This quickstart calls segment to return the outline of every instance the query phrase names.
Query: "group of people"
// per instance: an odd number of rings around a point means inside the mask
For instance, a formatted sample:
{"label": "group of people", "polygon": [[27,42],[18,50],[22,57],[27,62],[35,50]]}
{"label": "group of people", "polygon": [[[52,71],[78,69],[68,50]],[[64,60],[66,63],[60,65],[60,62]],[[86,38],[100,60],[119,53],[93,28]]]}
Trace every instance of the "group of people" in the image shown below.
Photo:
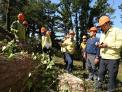
{"label": "group of people", "polygon": [[[111,25],[111,21],[109,17],[105,15],[99,18],[99,23],[98,21],[99,26],[95,27],[95,26],[90,28],[89,31],[89,38],[85,35],[82,36],[82,42],[80,46],[82,55],[83,69],[86,69],[88,72],[88,78],[85,80],[93,80],[95,81],[96,89],[100,89],[104,83],[105,78],[105,74],[108,74],[108,92],[115,92],[116,88],[116,80],[118,72],[120,60],[121,59],[120,52],[122,48],[122,30],[121,30],[118,28],[114,27]],[[73,68],[73,56],[75,48],[75,44],[74,40],[69,40],[71,39],[70,35],[71,35],[69,31],[69,34],[67,34],[62,44],[61,43],[62,49],[61,47],[64,56],[64,60],[66,64],[66,70],[69,72],[71,72]],[[97,38],[96,35],[96,34],[99,28],[103,32],[100,37],[101,38]],[[73,37],[74,33],[72,36]],[[70,51],[71,49],[71,53]]]}
{"label": "group of people", "polygon": [[[23,45],[27,43],[28,37],[27,39],[28,35],[27,37],[28,33],[27,35],[28,29],[27,31],[28,26],[28,22],[26,21],[25,16],[23,13],[19,13],[17,16],[17,20],[14,21],[11,25],[10,30],[11,28],[11,33],[13,33],[15,37],[15,42],[20,45],[20,44]],[[49,55],[49,59],[52,60],[51,55],[51,53],[52,41],[50,36],[51,34],[50,30],[49,32],[46,27],[42,26],[39,31],[41,34],[41,43],[40,41],[42,49],[43,52],[48,54]]]}
{"label": "group of people", "polygon": [[[82,42],[80,46],[82,54],[83,68],[83,69],[87,69],[89,73],[87,81],[88,80],[95,80],[96,82],[96,88],[101,88],[103,82],[105,77],[105,73],[108,73],[109,78],[108,81],[108,92],[114,92],[116,88],[116,79],[119,67],[120,59],[120,52],[122,45],[122,30],[119,29],[111,25],[111,21],[109,17],[105,15],[105,16],[100,17],[98,25],[100,26],[96,27],[95,26],[90,28],[89,31],[90,38],[88,38],[85,34],[82,38]],[[61,49],[64,55],[65,67],[68,73],[71,73],[73,69],[73,55],[75,51],[76,48],[74,38],[75,34],[73,31],[69,31],[65,37],[63,41],[60,45],[61,45]],[[19,13],[17,17],[18,19],[18,20],[13,22],[11,26],[11,32],[15,34],[15,38],[17,42],[24,42],[26,38],[25,33],[26,35],[27,22],[23,13]],[[51,53],[50,48],[52,47],[52,43],[50,35],[51,35],[51,32],[46,29],[46,27],[41,27],[42,43],[42,51],[49,54],[50,61],[51,59]],[[103,33],[99,40],[96,36],[96,34],[98,30],[100,27]]]}

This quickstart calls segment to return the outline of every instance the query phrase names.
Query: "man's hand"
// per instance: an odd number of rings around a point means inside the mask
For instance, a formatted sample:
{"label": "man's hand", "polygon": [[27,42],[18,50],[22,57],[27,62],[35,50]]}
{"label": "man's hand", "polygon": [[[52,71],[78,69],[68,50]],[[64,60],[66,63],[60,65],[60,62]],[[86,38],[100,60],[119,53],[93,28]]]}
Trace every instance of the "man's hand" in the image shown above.
{"label": "man's hand", "polygon": [[98,64],[99,62],[99,58],[95,58],[94,63],[94,64]]}
{"label": "man's hand", "polygon": [[59,45],[62,46],[62,42],[58,42]]}
{"label": "man's hand", "polygon": [[102,43],[97,46],[100,48],[107,48],[109,46],[105,43]]}
{"label": "man's hand", "polygon": [[83,57],[86,61],[87,57],[87,53],[85,51],[83,54]]}

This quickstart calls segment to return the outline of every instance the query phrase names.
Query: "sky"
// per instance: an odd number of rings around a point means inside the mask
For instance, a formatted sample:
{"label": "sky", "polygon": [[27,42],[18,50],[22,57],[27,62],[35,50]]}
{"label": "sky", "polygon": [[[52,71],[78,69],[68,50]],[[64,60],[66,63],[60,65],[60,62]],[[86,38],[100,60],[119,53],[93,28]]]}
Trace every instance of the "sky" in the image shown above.
{"label": "sky", "polygon": [[[120,15],[122,15],[122,11],[118,7],[122,2],[121,0],[110,0],[108,2],[115,10],[114,14],[111,16],[115,18],[112,18],[112,21],[113,21],[113,26],[118,27],[118,28],[122,28],[122,23],[120,21],[122,21],[122,19],[120,18]],[[58,3],[60,0],[51,0],[51,2]],[[114,16],[115,16],[115,17]]]}
{"label": "sky", "polygon": [[114,26],[121,28],[122,28],[122,22],[121,24],[122,18],[121,20],[120,15],[122,15],[122,12],[118,7],[122,2],[121,0],[109,0],[109,2],[111,5],[115,10],[114,15],[111,15],[116,17],[113,19],[112,20],[114,24]]}

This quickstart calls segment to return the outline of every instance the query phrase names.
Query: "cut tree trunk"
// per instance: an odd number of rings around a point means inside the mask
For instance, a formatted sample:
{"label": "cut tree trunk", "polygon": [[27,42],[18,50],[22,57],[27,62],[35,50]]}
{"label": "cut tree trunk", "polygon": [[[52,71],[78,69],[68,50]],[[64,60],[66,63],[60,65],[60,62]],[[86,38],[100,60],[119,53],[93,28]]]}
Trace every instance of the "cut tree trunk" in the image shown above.
{"label": "cut tree trunk", "polygon": [[59,83],[58,88],[59,86],[59,92],[85,92],[84,89],[84,84],[82,79],[81,81],[81,79],[76,77],[73,75],[66,73],[65,73],[59,76]]}
{"label": "cut tree trunk", "polygon": [[32,60],[28,57],[27,58],[25,54],[24,56],[19,54],[14,58],[15,59],[9,61],[5,56],[1,55],[0,56],[0,92],[10,92],[8,91],[13,92],[26,92],[25,89],[25,84],[27,80],[29,72],[31,72],[33,68]]}

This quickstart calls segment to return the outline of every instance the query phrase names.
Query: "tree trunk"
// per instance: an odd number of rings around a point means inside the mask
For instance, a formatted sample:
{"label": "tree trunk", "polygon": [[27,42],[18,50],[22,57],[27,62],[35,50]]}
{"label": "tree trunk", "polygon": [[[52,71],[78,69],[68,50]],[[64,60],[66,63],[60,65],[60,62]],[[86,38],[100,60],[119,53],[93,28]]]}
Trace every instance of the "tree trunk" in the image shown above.
{"label": "tree trunk", "polygon": [[76,31],[76,47],[78,50],[79,46],[79,42],[78,44],[79,40],[78,34],[79,36],[78,29],[78,19],[77,21],[78,17],[77,19],[78,16],[77,11],[75,17],[76,15],[75,19],[76,18],[75,20],[76,28],[75,27]]}
{"label": "tree trunk", "polygon": [[10,0],[8,0],[8,3],[6,16],[6,30],[10,31]]}

